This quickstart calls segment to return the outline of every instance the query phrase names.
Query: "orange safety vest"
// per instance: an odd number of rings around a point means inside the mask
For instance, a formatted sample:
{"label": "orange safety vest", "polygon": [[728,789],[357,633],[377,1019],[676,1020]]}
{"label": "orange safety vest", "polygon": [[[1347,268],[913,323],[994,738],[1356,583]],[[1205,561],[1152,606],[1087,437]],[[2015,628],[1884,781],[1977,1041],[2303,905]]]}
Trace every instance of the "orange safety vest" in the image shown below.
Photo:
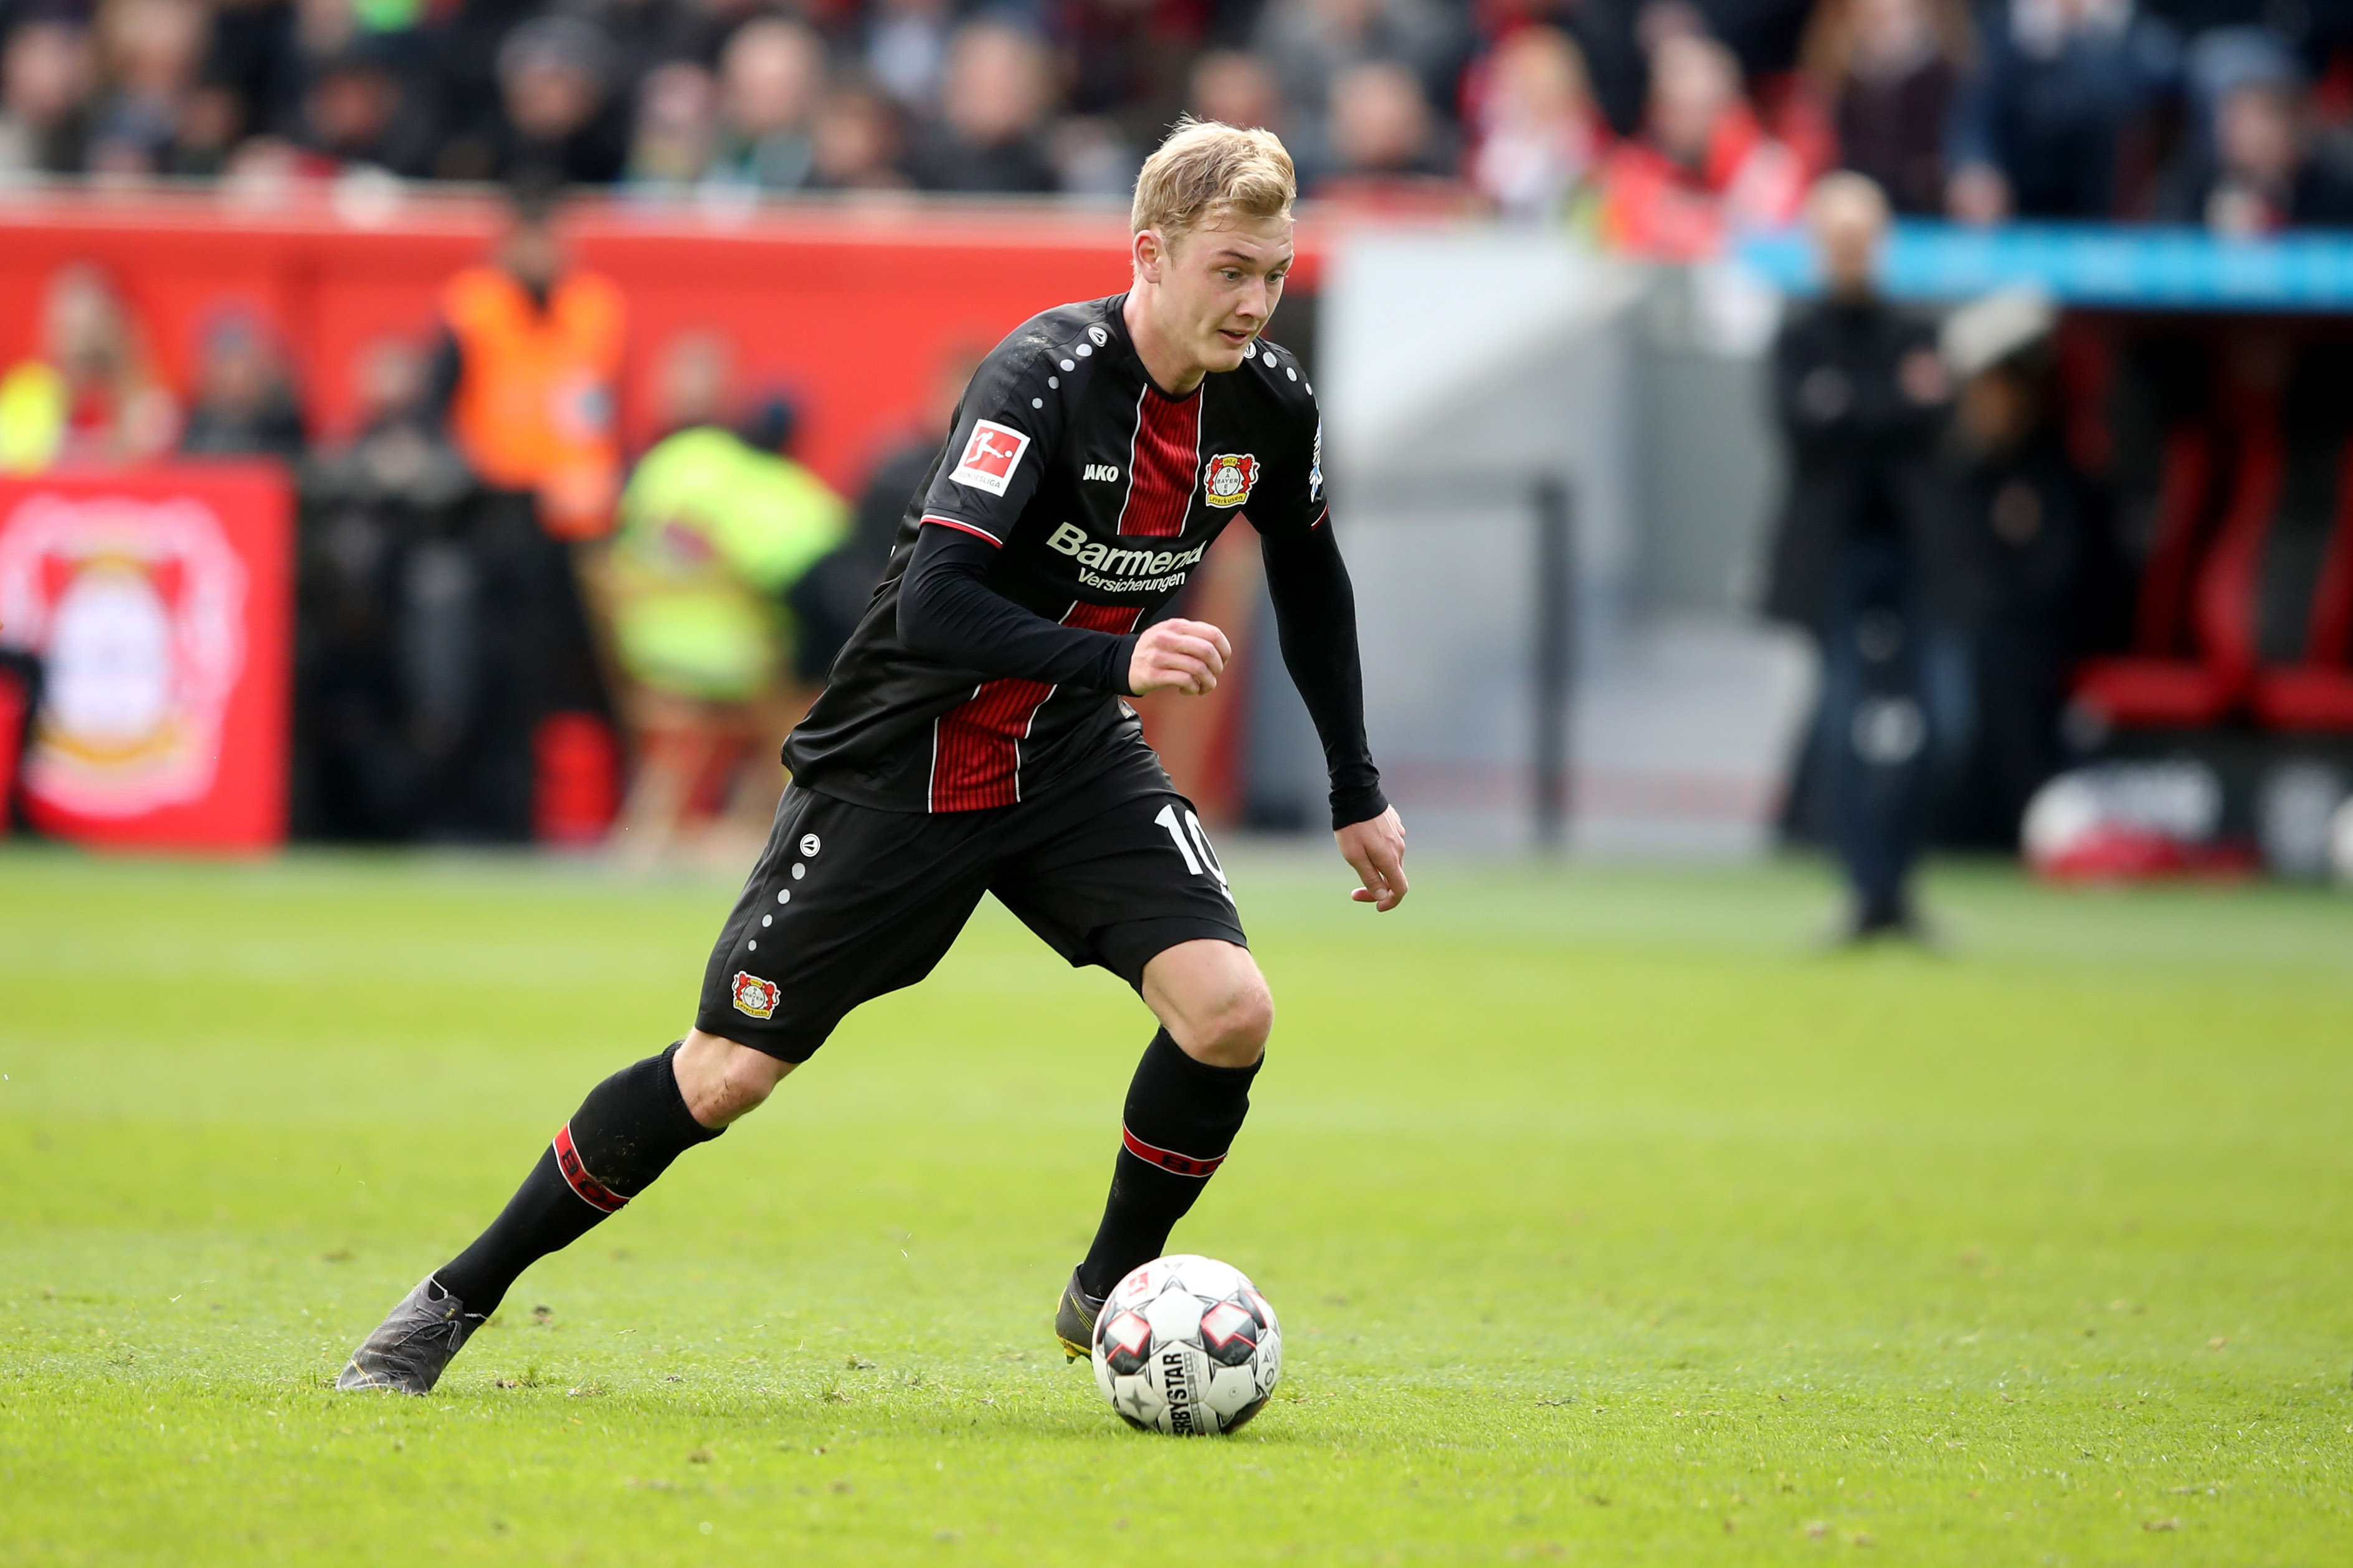
{"label": "orange safety vest", "polygon": [[625,305],[617,286],[594,274],[573,274],[556,284],[543,312],[519,283],[496,268],[477,266],[453,277],[443,291],[443,314],[460,348],[462,371],[448,418],[455,441],[482,480],[495,488],[537,492],[543,527],[560,539],[600,536],[611,528],[621,468],[615,405],[625,337]]}

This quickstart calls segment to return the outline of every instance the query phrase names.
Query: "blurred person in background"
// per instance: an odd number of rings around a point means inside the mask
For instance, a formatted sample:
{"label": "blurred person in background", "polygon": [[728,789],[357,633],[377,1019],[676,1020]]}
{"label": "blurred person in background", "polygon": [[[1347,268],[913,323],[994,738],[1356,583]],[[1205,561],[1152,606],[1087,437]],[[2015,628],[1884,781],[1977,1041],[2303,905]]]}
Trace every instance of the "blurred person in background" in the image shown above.
{"label": "blurred person in background", "polygon": [[952,8],[948,0],[874,0],[866,8],[862,54],[867,72],[877,86],[909,111],[928,109],[936,100],[947,59]]}
{"label": "blurred person in background", "polygon": [[839,191],[894,191],[909,189],[912,184],[900,166],[902,134],[899,110],[892,100],[868,82],[854,78],[839,82],[828,94],[817,115],[811,184],[816,188]]}
{"label": "blurred person in background", "polygon": [[1967,714],[1967,648],[1948,634],[1936,598],[1956,587],[1949,550],[1927,498],[1928,467],[1949,400],[1949,381],[1930,327],[1902,313],[1877,292],[1874,274],[1889,216],[1883,195],[1862,175],[1838,173],[1819,183],[1808,206],[1826,289],[1822,299],[1796,309],[1784,324],[1770,362],[1774,408],[1788,444],[1791,477],[1774,542],[1766,613],[1811,632],[1821,653],[1821,675],[1810,772],[1819,791],[1820,825],[1841,863],[1852,898],[1842,933],[1847,941],[1922,933],[1907,884],[1926,833],[1932,747],[1960,744]]}
{"label": "blurred person in background", "polygon": [[2011,0],[2006,10],[1992,13],[1982,34],[1980,66],[1961,86],[1949,132],[1947,210],[1960,221],[1989,225],[2007,218],[2105,219],[2121,216],[2119,177],[2127,141],[2177,79],[2179,49],[2175,34],[2162,23],[2137,14],[2133,0]]}
{"label": "blurred person in background", "polygon": [[572,16],[541,16],[515,28],[499,47],[497,59],[501,117],[495,131],[485,174],[495,179],[602,184],[617,180],[626,161],[627,128],[608,89],[616,66],[609,44],[591,24]]}
{"label": "blurred person in background", "polygon": [[2211,105],[2211,116],[2161,209],[2162,215],[2233,238],[2253,238],[2295,226],[2353,226],[2353,171],[2343,150],[2328,145],[2317,135],[2299,62],[2277,41],[2233,29],[2235,36],[2210,35],[2191,53],[2206,68],[2195,100]]}
{"label": "blurred person in background", "polygon": [[1239,49],[1214,49],[1201,55],[1194,64],[1188,83],[1187,109],[1198,119],[1251,129],[1267,129],[1282,134],[1285,123],[1284,108],[1277,83],[1265,63],[1253,54]]}
{"label": "blurred person in background", "polygon": [[209,16],[197,0],[107,0],[99,14],[98,37],[108,87],[93,116],[88,157],[90,173],[118,176],[147,176],[181,172],[186,116],[197,89]]}
{"label": "blurred person in background", "polygon": [[299,11],[293,0],[214,0],[201,77],[206,86],[229,98],[239,137],[277,134],[290,131],[299,118],[303,73],[299,40]]}
{"label": "blurred person in background", "polygon": [[[442,290],[443,332],[434,358],[428,396],[484,489],[473,529],[483,580],[485,662],[491,670],[495,720],[487,724],[475,822],[486,837],[529,837],[535,819],[547,837],[546,801],[574,798],[596,766],[590,737],[608,706],[576,555],[590,558],[610,529],[622,466],[615,415],[628,327],[623,297],[612,281],[573,266],[555,227],[554,191],[527,183],[514,193],[512,220],[491,264],[463,269]],[[575,823],[560,836],[587,831]]]}
{"label": "blurred person in background", "polygon": [[962,344],[944,354],[928,396],[902,442],[883,455],[860,495],[849,537],[813,566],[789,590],[787,601],[796,621],[795,656],[798,679],[812,690],[822,685],[834,658],[865,615],[897,538],[907,507],[926,479],[948,433],[955,407],[982,356],[978,350]]}
{"label": "blurred person in background", "polygon": [[1805,198],[1805,172],[1796,153],[1767,135],[1742,93],[1737,62],[1725,47],[1712,39],[1675,31],[1662,39],[1652,55],[1651,94],[1644,135],[1612,148],[1600,173],[1600,226],[1605,240],[1627,250],[1667,260],[1692,261],[1716,255],[1730,231],[1781,225],[1796,216]]}
{"label": "blurred person in background", "polygon": [[1050,121],[1046,139],[1048,156],[1055,170],[1058,188],[1067,194],[1113,200],[1124,199],[1132,190],[1142,159],[1122,132],[1116,121],[1107,116],[1063,115]]}
{"label": "blurred person in background", "polygon": [[483,571],[468,528],[474,481],[427,402],[427,355],[413,342],[389,338],[368,344],[355,361],[361,427],[350,442],[320,452],[304,468],[298,558],[292,826],[297,837],[370,840],[479,836],[480,728],[492,715],[483,635]]}
{"label": "blurred person in background", "polygon": [[930,191],[1004,194],[1051,193],[1059,188],[1059,175],[1043,145],[1043,125],[1053,100],[1045,52],[1034,35],[1008,23],[985,19],[964,24],[950,41],[937,118],[920,125],[908,156],[908,172],[920,188]]}
{"label": "blurred person in background", "polygon": [[635,101],[649,74],[670,64],[685,63],[708,68],[716,61],[732,21],[716,9],[690,0],[565,0],[556,8],[593,24],[613,49],[614,69],[612,90],[624,101]]}
{"label": "blurred person in background", "polygon": [[329,166],[326,172],[366,166],[406,177],[419,177],[430,171],[436,131],[427,105],[393,45],[378,37],[364,35],[312,67],[303,96],[299,143]]}
{"label": "blurred person in background", "polygon": [[1320,127],[1331,111],[1332,90],[1342,75],[1356,66],[1377,61],[1398,63],[1417,78],[1425,100],[1437,100],[1450,118],[1453,108],[1451,88],[1468,40],[1457,7],[1433,0],[1266,0],[1254,32],[1251,51],[1264,60],[1278,82],[1289,116],[1300,127]]}
{"label": "blurred person in background", "polygon": [[652,68],[642,79],[624,182],[634,195],[681,195],[698,185],[712,164],[718,142],[718,87],[711,72],[691,61],[675,60]]}
{"label": "blurred person in background", "polygon": [[2123,602],[2106,498],[2073,462],[2063,439],[2062,391],[2052,338],[2056,310],[2038,291],[1995,295],[1954,313],[1942,329],[1943,354],[1960,386],[1932,499],[1953,514],[1942,524],[1958,553],[1953,569],[1962,593],[1946,597],[1967,616],[1973,645],[1976,773],[1970,800],[1989,820],[1956,826],[2012,847],[2029,799],[2064,763],[2061,722],[2068,674],[2078,659],[2122,629]]}
{"label": "blurred person in background", "polygon": [[142,332],[118,291],[100,270],[86,264],[70,264],[52,275],[42,302],[40,355],[14,365],[0,381],[0,471],[35,473],[56,464],[133,465],[170,451],[179,426],[176,403],[153,369]]}
{"label": "blurred person in background", "polygon": [[1974,54],[1973,32],[1962,0],[1822,0],[1808,30],[1802,61],[1804,77],[1831,114],[1841,167],[1872,178],[1899,214],[1935,216],[1944,211],[1946,193],[1945,146],[1956,92]]}
{"label": "blurred person in background", "polygon": [[55,12],[29,11],[17,18],[0,45],[0,184],[23,175],[51,176],[77,174],[83,168],[96,68],[88,30],[79,16],[61,9]]}
{"label": "blurred person in background", "polygon": [[1760,84],[1787,73],[1797,64],[1809,18],[1816,8],[1817,0],[1683,0],[1699,17],[1704,33],[1723,42],[1735,54],[1746,79]]}
{"label": "blurred person in background", "polygon": [[1386,205],[1433,196],[1444,201],[1455,194],[1451,174],[1457,162],[1451,136],[1438,124],[1416,73],[1396,61],[1373,61],[1348,68],[1331,83],[1325,142],[1329,162],[1310,188],[1317,197],[1362,205]]}
{"label": "blurred person in background", "polygon": [[[463,0],[452,9],[439,10],[427,32],[433,79],[437,89],[441,139],[434,155],[437,178],[486,181],[493,178],[501,148],[508,137],[502,87],[502,46],[513,32],[544,9],[544,0]],[[357,0],[292,0],[305,16],[314,7],[349,9]],[[598,39],[605,37],[593,23],[575,16]],[[311,51],[322,56],[339,45]]]}
{"label": "blurred person in background", "polygon": [[1518,222],[1560,219],[1598,160],[1608,130],[1593,97],[1578,47],[1566,34],[1549,26],[1526,26],[1508,35],[1489,57],[1474,110],[1477,142],[1470,164],[1472,182],[1503,216]]}
{"label": "blurred person in background", "polygon": [[720,69],[720,136],[709,178],[716,183],[763,191],[788,191],[807,185],[813,177],[816,148],[815,120],[826,84],[827,60],[824,44],[806,24],[766,16],[744,25],[726,44]]}
{"label": "blurred person in background", "polygon": [[617,826],[621,851],[632,860],[649,864],[680,847],[682,832],[705,793],[725,793],[727,806],[709,846],[733,861],[764,836],[783,777],[775,757],[813,693],[794,681],[793,630],[784,597],[812,565],[839,544],[848,528],[848,508],[814,473],[776,449],[790,435],[790,416],[762,410],[740,431],[724,421],[731,354],[716,334],[690,332],[672,342],[661,365],[659,395],[670,433],[645,455],[628,481],[607,566],[614,638],[638,765]]}
{"label": "blurred person in background", "polygon": [[1465,83],[1464,100],[1475,118],[1489,89],[1487,83],[1503,46],[1522,29],[1547,26],[1563,34],[1576,48],[1608,136],[1630,135],[1640,131],[1647,84],[1647,66],[1637,29],[1638,7],[1627,0],[1478,0],[1472,9],[1485,49],[1472,63]]}
{"label": "blurred person in background", "polygon": [[208,457],[266,456],[293,464],[302,457],[306,442],[301,416],[275,348],[262,324],[239,310],[219,315],[204,331],[195,379],[195,393],[178,446],[182,455]]}

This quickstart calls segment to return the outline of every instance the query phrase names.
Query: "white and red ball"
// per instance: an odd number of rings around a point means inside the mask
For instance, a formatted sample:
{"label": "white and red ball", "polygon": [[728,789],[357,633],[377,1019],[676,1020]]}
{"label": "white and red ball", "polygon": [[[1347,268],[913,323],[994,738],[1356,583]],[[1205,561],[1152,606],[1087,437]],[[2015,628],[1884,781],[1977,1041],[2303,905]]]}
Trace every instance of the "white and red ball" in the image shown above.
{"label": "white and red ball", "polygon": [[1138,1428],[1176,1435],[1208,1435],[1233,1431],[1256,1415],[1268,1400],[1281,1373],[1281,1336],[1275,1312],[1245,1276],[1227,1264],[1195,1255],[1170,1255],[1140,1267],[1118,1282],[1097,1316],[1092,1358],[1098,1386],[1121,1417]]}

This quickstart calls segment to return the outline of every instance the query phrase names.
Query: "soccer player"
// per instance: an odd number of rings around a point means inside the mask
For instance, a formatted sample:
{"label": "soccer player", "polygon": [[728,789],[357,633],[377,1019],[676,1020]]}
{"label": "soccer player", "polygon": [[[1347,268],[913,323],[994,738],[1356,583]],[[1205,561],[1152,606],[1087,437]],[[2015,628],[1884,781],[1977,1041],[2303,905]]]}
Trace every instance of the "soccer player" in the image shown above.
{"label": "soccer player", "polygon": [[1403,827],[1383,797],[1365,738],[1353,594],[1327,519],[1315,399],[1295,359],[1261,339],[1293,259],[1293,164],[1273,134],[1188,121],[1145,164],[1134,196],[1131,290],[1038,315],[997,346],[974,375],[939,458],[913,501],[873,603],[784,752],[792,773],[771,833],[709,960],[693,1030],[593,1089],[490,1228],[409,1293],[350,1359],[337,1386],[426,1393],[529,1264],[571,1243],[643,1191],[680,1155],[759,1105],[859,1003],[923,979],[988,891],[1074,964],[1102,964],[1135,988],[1161,1023],[1133,1079],[1104,1216],[1057,1306],[1054,1330],[1071,1358],[1085,1355],[1101,1300],[1128,1270],[1158,1256],[1242,1125],[1273,1014],[1213,847],[1120,698],[1158,690],[1208,693],[1232,655],[1219,627],[1181,618],[1156,619],[1228,522],[1245,516],[1261,537],[1285,661],[1312,713],[1326,754],[1337,847],[1364,885],[1350,895],[1386,912],[1406,895]]}

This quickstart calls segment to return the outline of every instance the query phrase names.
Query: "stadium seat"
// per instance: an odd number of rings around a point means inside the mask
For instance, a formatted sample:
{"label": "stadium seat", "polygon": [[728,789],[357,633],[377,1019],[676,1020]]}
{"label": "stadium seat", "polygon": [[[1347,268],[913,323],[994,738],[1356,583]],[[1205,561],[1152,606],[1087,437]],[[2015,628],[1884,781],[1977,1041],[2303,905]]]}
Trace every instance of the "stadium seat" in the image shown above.
{"label": "stadium seat", "polygon": [[2284,731],[2353,732],[2353,439],[2346,441],[2333,524],[2316,571],[2308,573],[2306,561],[2289,561],[2275,568],[2294,586],[2309,580],[2314,585],[2306,604],[2299,661],[2266,667],[2258,673],[2251,696],[2254,715],[2264,727]]}
{"label": "stadium seat", "polygon": [[2259,416],[2250,422],[2220,530],[2207,527],[2216,489],[2215,432],[2200,423],[2184,422],[2168,434],[2163,458],[2154,541],[2136,605],[2134,647],[2130,655],[2091,659],[2078,671],[2076,701],[2119,727],[2202,727],[2220,721],[2237,705],[2253,668],[2251,610],[2254,569],[2278,500],[2284,459],[2277,420]]}

